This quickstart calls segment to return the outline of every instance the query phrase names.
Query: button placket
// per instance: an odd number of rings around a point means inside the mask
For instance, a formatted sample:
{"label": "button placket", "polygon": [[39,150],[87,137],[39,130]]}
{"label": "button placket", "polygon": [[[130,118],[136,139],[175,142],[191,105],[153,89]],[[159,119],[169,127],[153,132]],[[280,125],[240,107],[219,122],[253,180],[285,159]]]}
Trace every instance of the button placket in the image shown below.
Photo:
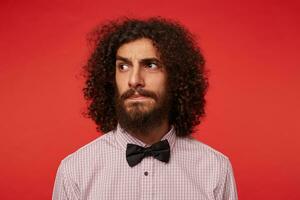
{"label": "button placket", "polygon": [[153,187],[153,168],[154,158],[152,157],[145,157],[143,161],[143,165],[141,175],[141,199],[146,200],[150,200],[152,199]]}

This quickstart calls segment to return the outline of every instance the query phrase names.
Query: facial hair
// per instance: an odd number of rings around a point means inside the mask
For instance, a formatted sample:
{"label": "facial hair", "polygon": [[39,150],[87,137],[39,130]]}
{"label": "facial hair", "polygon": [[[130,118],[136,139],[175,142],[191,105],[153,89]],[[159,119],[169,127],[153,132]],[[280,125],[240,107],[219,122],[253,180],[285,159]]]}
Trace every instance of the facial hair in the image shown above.
{"label": "facial hair", "polygon": [[[121,96],[118,92],[115,98],[116,106],[116,112],[119,124],[125,130],[130,133],[147,135],[151,133],[152,129],[161,125],[168,116],[170,109],[169,96],[168,92],[164,92],[161,96],[156,95],[154,92],[146,90],[140,88],[134,89],[132,88],[124,92]],[[130,111],[126,110],[126,107],[124,101],[128,98],[135,94],[138,94],[145,97],[151,98],[155,101],[155,105],[149,110],[143,111],[141,107],[146,106],[141,102],[134,102],[130,104]]]}

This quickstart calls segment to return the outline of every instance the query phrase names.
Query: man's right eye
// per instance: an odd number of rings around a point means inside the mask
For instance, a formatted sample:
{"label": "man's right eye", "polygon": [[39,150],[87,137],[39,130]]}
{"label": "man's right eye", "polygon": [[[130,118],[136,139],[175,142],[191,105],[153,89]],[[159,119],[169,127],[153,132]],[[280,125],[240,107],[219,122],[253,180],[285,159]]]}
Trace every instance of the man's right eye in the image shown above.
{"label": "man's right eye", "polygon": [[124,71],[128,70],[129,66],[128,65],[123,63],[119,63],[118,65],[117,63],[117,66],[120,71]]}

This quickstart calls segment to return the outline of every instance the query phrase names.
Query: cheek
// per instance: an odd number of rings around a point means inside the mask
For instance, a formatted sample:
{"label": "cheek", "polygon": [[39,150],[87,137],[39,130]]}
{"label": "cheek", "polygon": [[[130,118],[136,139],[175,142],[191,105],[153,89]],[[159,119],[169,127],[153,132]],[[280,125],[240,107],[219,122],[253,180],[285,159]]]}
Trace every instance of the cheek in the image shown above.
{"label": "cheek", "polygon": [[167,81],[165,76],[161,75],[159,75],[152,77],[151,82],[150,84],[149,84],[151,88],[161,94],[161,93],[165,92],[166,84]]}
{"label": "cheek", "polygon": [[116,75],[116,87],[120,95],[121,94],[125,91],[126,91],[126,85],[128,84],[124,84],[127,82],[123,79],[125,78],[117,74]]}

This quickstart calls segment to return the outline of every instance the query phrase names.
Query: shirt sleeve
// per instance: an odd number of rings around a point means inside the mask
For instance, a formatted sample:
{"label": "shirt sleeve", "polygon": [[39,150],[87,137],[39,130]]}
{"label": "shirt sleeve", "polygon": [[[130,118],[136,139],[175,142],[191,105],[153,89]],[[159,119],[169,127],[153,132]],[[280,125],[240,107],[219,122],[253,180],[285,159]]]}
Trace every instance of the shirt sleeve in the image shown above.
{"label": "shirt sleeve", "polygon": [[56,177],[55,180],[54,187],[53,191],[52,200],[79,200],[79,190],[77,186],[71,179],[71,177],[65,172],[67,171],[65,166],[63,162],[62,161],[57,171]]}
{"label": "shirt sleeve", "polygon": [[219,200],[238,200],[238,198],[236,184],[233,171],[232,166],[229,160],[227,160],[225,174],[224,178],[220,184],[216,193],[216,199]]}

